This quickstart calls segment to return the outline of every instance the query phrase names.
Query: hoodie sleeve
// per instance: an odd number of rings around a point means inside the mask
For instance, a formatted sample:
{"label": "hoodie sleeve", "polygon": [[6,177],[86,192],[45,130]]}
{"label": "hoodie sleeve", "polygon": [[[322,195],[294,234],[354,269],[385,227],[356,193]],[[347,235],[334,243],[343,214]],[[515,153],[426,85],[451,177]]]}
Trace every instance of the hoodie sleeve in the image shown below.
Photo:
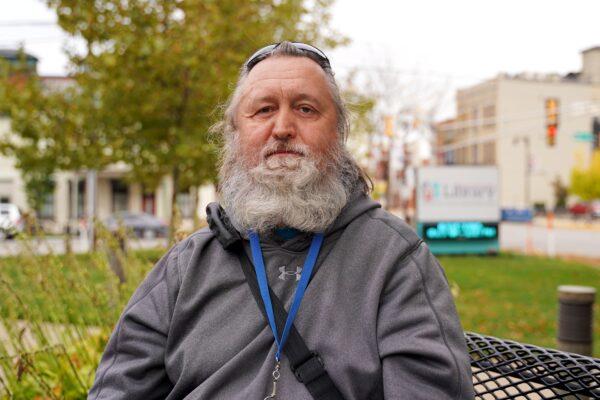
{"label": "hoodie sleeve", "polygon": [[179,284],[178,261],[178,246],[171,249],[155,266],[133,295],[121,316],[111,336],[97,369],[94,383],[88,395],[88,400],[115,399],[141,400],[164,399],[171,390],[172,385],[165,372],[164,360],[165,346],[175,297],[174,293]]}
{"label": "hoodie sleeve", "polygon": [[419,243],[405,254],[387,280],[382,296],[379,310],[377,331],[379,348],[383,371],[383,383],[385,399],[428,400],[465,400],[474,398],[469,358],[463,333],[443,270],[424,243]]}

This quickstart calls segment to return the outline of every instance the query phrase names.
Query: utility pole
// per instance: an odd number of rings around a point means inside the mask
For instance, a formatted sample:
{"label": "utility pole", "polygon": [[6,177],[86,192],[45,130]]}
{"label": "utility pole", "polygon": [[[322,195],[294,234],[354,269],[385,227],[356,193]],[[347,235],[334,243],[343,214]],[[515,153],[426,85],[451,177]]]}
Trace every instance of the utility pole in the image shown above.
{"label": "utility pole", "polygon": [[530,146],[530,142],[529,137],[523,135],[522,139],[524,144],[525,150],[525,189],[525,204],[526,208],[530,208],[531,202],[531,178],[532,160]]}
{"label": "utility pole", "polygon": [[525,156],[524,158],[525,162],[524,169],[524,204],[525,208],[529,208],[531,201],[530,183],[531,177],[531,159],[530,140],[528,136],[520,136],[513,139],[513,144],[523,143]]}
{"label": "utility pole", "polygon": [[[523,142],[525,155],[524,184],[524,203],[526,211],[530,209],[531,199],[530,185],[531,175],[531,159],[530,138],[525,135],[513,138],[513,144],[518,144],[519,142]],[[533,251],[533,236],[532,229],[533,211],[531,217],[527,225],[526,248],[526,253],[531,254]]]}

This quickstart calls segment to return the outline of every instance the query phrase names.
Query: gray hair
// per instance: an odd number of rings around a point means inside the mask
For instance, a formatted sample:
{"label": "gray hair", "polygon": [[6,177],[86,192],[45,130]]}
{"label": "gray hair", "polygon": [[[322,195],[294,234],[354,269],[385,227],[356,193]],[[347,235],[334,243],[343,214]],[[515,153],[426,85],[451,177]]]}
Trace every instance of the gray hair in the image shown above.
{"label": "gray hair", "polygon": [[[314,61],[322,68],[325,73],[326,81],[330,91],[334,104],[336,112],[338,137],[340,144],[345,145],[350,131],[349,112],[343,100],[332,69],[329,63],[325,62],[314,53],[295,47],[290,41],[283,41],[264,58],[273,57],[306,57]],[[211,132],[219,134],[227,141],[231,141],[235,135],[237,130],[235,118],[236,114],[241,98],[243,87],[251,69],[245,62],[240,71],[237,83],[231,96],[223,106],[223,119],[211,127]],[[357,185],[363,193],[368,193],[372,190],[373,184],[369,176],[360,168],[352,158],[354,173],[357,177]]]}

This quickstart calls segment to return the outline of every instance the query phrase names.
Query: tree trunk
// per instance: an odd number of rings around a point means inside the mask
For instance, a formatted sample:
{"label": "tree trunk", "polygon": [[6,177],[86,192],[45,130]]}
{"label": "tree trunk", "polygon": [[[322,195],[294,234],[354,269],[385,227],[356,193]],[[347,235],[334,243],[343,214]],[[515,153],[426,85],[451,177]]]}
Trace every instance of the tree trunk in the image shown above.
{"label": "tree trunk", "polygon": [[179,189],[179,171],[177,167],[174,167],[172,173],[172,185],[171,208],[171,213],[169,225],[169,243],[171,244],[175,242],[175,235],[176,231],[179,227],[180,222],[178,216],[179,214],[176,200]]}
{"label": "tree trunk", "polygon": [[126,254],[126,240],[124,231],[119,230],[117,233],[117,247],[110,243],[107,244],[106,249],[107,254],[110,268],[115,274],[118,278],[120,283],[122,284],[126,282],[125,270],[123,266],[123,258]]}
{"label": "tree trunk", "polygon": [[200,228],[200,218],[198,214],[198,210],[200,202],[199,187],[195,186],[197,187],[193,187],[192,193],[193,215],[193,231],[194,231]]}

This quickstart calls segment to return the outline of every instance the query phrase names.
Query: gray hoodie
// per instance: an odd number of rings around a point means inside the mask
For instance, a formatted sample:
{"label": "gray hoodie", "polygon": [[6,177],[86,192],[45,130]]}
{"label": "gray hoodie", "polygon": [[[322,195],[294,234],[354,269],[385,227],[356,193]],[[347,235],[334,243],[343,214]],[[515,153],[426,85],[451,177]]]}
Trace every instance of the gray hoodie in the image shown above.
{"label": "gray hoodie", "polygon": [[[384,211],[365,195],[358,195],[349,202],[328,230],[318,260],[318,269],[306,291],[295,324],[310,349],[319,353],[330,376],[347,400],[405,399],[410,400],[473,399],[473,391],[468,355],[462,331],[443,270],[427,247],[403,221]],[[226,252],[208,229],[202,229],[170,249],[157,264],[134,294],[119,320],[103,355],[88,399],[187,399],[262,400],[270,392],[276,347],[273,336],[254,299],[235,255]],[[261,237],[261,245],[270,286],[288,308],[312,237],[302,234],[286,241]],[[304,385],[296,380],[284,355],[277,399],[310,400],[310,395]]]}

